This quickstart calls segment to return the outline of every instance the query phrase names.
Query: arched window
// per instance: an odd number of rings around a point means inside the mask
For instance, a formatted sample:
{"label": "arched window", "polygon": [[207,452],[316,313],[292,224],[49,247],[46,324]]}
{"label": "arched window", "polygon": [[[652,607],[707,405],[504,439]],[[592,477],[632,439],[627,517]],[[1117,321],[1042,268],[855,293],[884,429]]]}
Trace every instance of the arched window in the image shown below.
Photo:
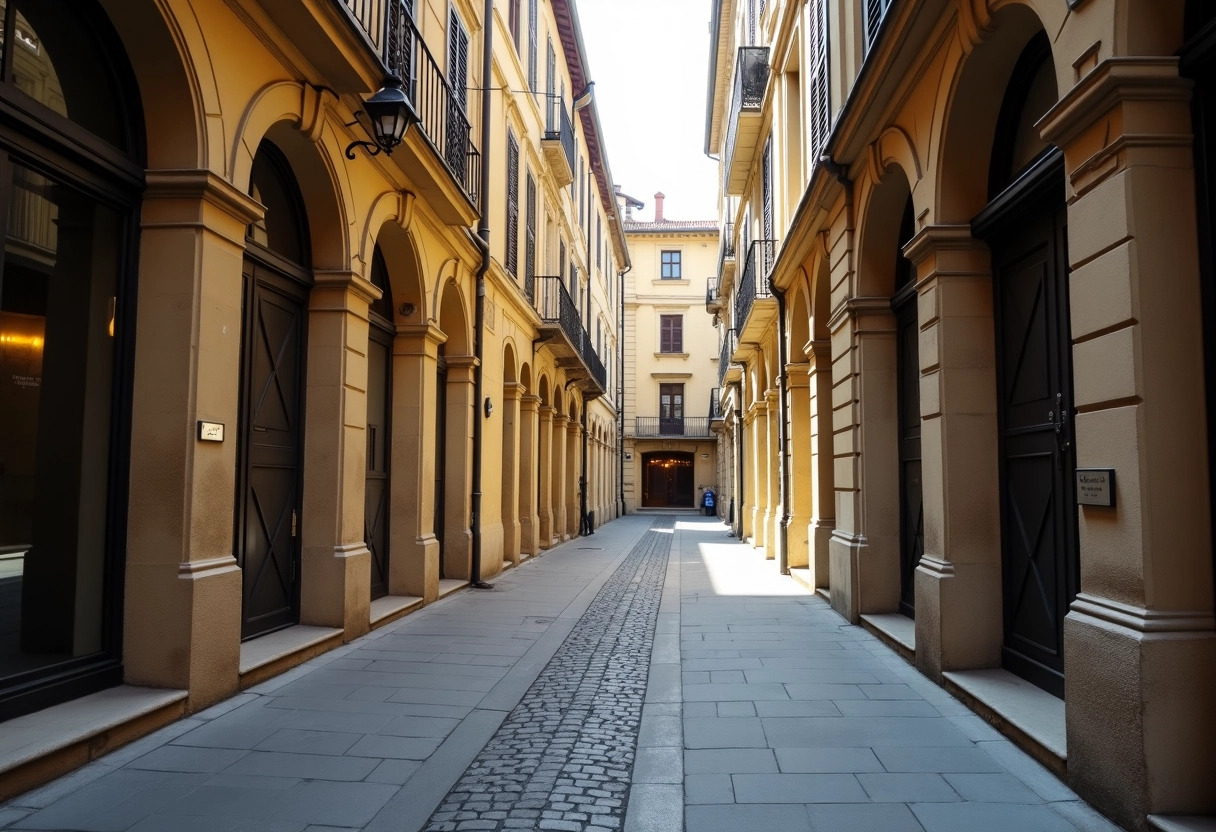
{"label": "arched window", "polygon": [[121,682],[121,588],[125,534],[133,339],[136,209],[143,184],[143,131],[138,94],[127,59],[107,18],[92,0],[10,0],[0,8],[0,224],[5,232],[0,271],[0,557],[0,633],[0,720]]}
{"label": "arched window", "polygon": [[1049,41],[1045,33],[1040,31],[1027,45],[1018,60],[1007,87],[998,122],[997,140],[991,163],[989,179],[989,195],[991,199],[1003,191],[1039,160],[1055,149],[1042,140],[1035,125],[1056,102],[1058,97]]}

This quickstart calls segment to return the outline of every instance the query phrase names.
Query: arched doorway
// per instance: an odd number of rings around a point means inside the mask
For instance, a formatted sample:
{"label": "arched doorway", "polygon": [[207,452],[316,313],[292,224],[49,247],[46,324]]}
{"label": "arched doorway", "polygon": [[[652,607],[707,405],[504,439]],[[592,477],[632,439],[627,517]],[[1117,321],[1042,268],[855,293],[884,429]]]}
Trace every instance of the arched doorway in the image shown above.
{"label": "arched doorway", "polygon": [[[1206,380],[1209,489],[1212,521],[1216,524],[1216,429],[1216,338],[1216,6],[1206,0],[1189,0],[1186,5],[1185,24],[1186,44],[1181,53],[1181,72],[1195,82],[1192,100],[1192,111],[1200,265],[1200,284],[1204,341],[1204,365]],[[1216,546],[1213,550],[1213,571],[1216,575]]]}
{"label": "arched doorway", "polygon": [[303,468],[305,365],[308,293],[312,283],[306,222],[300,195],[286,158],[272,142],[262,141],[254,160],[251,175],[251,196],[267,208],[264,219],[248,226],[243,274],[242,374],[237,477],[235,554],[243,572],[242,638],[252,638],[299,623],[301,501]]}
{"label": "arched doorway", "polygon": [[665,451],[644,453],[642,461],[643,475],[642,506],[649,507],[694,508],[694,453]]}
{"label": "arched doorway", "polygon": [[383,253],[378,245],[374,248],[371,281],[382,293],[381,298],[369,306],[369,326],[367,398],[367,422],[364,524],[365,541],[371,555],[370,595],[373,600],[389,594],[390,483],[393,343],[395,335],[394,308],[388,272]]}
{"label": "arched doorway", "polygon": [[3,72],[0,82],[0,226],[6,229],[0,272],[0,721],[121,682],[122,585],[125,544],[133,353],[137,207],[143,184],[144,136],[139,96],[127,59],[107,18],[95,3],[58,0],[11,0],[2,9]]}
{"label": "arched doorway", "polygon": [[912,197],[908,194],[900,225],[892,307],[895,316],[896,338],[896,370],[900,513],[899,539],[900,557],[900,592],[899,611],[910,618],[915,616],[915,571],[924,552],[924,524],[921,433],[918,298],[915,268],[902,251],[914,234],[914,211]]}
{"label": "arched doorway", "polygon": [[997,404],[1000,460],[1003,621],[1002,662],[1006,668],[1058,696],[1063,696],[1063,620],[1079,584],[1079,556],[1073,472],[1076,468],[1072,424],[1073,393],[1069,312],[1064,163],[1061,151],[1042,142],[1034,125],[1058,98],[1048,37],[1041,31],[1032,38],[1017,61],[1002,104],[991,162],[988,206],[972,221],[973,233],[988,242],[992,256],[998,391]]}

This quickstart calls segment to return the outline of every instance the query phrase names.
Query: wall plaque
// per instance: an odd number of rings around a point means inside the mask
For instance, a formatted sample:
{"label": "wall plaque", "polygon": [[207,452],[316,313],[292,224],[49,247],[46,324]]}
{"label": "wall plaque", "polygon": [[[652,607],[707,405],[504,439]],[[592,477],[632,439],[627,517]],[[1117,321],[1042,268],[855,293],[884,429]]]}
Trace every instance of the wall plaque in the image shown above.
{"label": "wall plaque", "polygon": [[1107,468],[1088,468],[1086,469],[1076,469],[1076,491],[1078,504],[1083,505],[1111,507],[1115,506],[1115,469]]}
{"label": "wall plaque", "polygon": [[204,421],[198,421],[198,441],[224,442],[224,424]]}

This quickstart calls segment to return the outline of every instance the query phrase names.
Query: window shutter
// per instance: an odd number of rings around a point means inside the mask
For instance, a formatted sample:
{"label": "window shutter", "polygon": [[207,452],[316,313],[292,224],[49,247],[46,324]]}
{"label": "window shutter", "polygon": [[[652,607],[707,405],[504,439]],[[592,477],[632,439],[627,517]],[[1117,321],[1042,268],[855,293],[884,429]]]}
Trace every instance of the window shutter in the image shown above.
{"label": "window shutter", "polygon": [[828,41],[828,0],[817,0],[813,15],[809,44],[809,63],[811,71],[810,85],[811,103],[810,147],[812,164],[817,163],[824,150],[831,126],[830,79]]}
{"label": "window shutter", "polygon": [[448,80],[461,112],[467,115],[467,94],[469,34],[454,9],[450,9],[449,28]]}
{"label": "window shutter", "polygon": [[883,17],[892,4],[892,0],[864,0],[865,18],[865,39],[867,52],[876,40]]}
{"label": "window shutter", "polygon": [[529,0],[529,35],[528,58],[528,76],[529,90],[535,91],[537,83],[538,63],[538,0]]}
{"label": "window shutter", "polygon": [[508,132],[507,157],[507,198],[506,261],[505,265],[508,272],[518,279],[519,275],[518,262],[518,247],[519,195],[518,191],[519,173],[519,146],[512,132]]}
{"label": "window shutter", "polygon": [[550,132],[558,131],[559,127],[557,116],[555,111],[557,90],[556,79],[556,59],[551,37],[547,44],[547,82],[546,89],[549,99],[547,109],[547,122],[546,129]]}
{"label": "window shutter", "polygon": [[535,289],[536,234],[537,210],[537,185],[533,176],[529,171],[527,178],[526,250],[525,255],[525,273],[526,291],[529,297],[534,299]]}

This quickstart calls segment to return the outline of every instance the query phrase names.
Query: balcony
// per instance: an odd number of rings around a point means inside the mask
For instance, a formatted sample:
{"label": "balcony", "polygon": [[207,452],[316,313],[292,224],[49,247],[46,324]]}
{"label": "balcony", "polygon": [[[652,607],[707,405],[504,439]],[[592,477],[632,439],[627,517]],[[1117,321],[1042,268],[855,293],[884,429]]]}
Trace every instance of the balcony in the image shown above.
{"label": "balcony", "polygon": [[592,342],[579,317],[578,311],[561,278],[556,276],[538,276],[533,279],[533,304],[542,322],[538,330],[540,340],[553,352],[558,366],[564,369],[568,377],[578,385],[588,399],[603,395],[607,388],[607,375],[605,366],[593,347]]}
{"label": "balcony", "polygon": [[658,437],[706,438],[711,436],[707,418],[695,418],[635,417],[635,427],[634,436],[639,438]]}
{"label": "balcony", "polygon": [[727,194],[743,195],[752,163],[758,150],[761,130],[761,111],[770,74],[769,47],[739,47],[723,154],[724,162],[724,186]]}
{"label": "balcony", "polygon": [[721,405],[721,387],[716,387],[711,390],[709,401],[708,419],[711,424],[716,421],[720,421],[724,418]]}
{"label": "balcony", "polygon": [[756,341],[776,316],[777,312],[776,302],[772,296],[769,276],[775,260],[777,242],[773,240],[757,240],[752,242],[747,253],[742,276],[739,283],[735,301],[735,323],[738,331],[740,344]]}
{"label": "balcony", "polygon": [[719,367],[719,384],[723,387],[732,382],[738,380],[740,373],[738,365],[732,364],[733,356],[738,344],[736,329],[726,329],[720,348]]}
{"label": "balcony", "polygon": [[577,152],[572,122],[561,98],[550,94],[548,100],[547,126],[541,142],[542,151],[556,185],[560,188],[568,186],[573,180]]}
{"label": "balcony", "polygon": [[717,278],[717,287],[720,296],[724,297],[729,296],[734,280],[736,268],[736,245],[734,237],[734,222],[724,222],[722,228],[720,239]]}
{"label": "balcony", "polygon": [[[405,155],[398,162],[415,180],[418,187],[448,224],[472,225],[480,208],[481,157],[472,140],[465,89],[454,91],[418,30],[404,0],[339,0],[352,21],[362,32],[387,72],[401,78],[419,119],[418,126],[408,134],[400,152]],[[454,185],[466,205],[448,205],[444,191]]]}
{"label": "balcony", "polygon": [[715,315],[721,311],[723,304],[721,295],[719,291],[719,278],[715,276],[707,277],[706,300],[706,309],[707,313]]}

